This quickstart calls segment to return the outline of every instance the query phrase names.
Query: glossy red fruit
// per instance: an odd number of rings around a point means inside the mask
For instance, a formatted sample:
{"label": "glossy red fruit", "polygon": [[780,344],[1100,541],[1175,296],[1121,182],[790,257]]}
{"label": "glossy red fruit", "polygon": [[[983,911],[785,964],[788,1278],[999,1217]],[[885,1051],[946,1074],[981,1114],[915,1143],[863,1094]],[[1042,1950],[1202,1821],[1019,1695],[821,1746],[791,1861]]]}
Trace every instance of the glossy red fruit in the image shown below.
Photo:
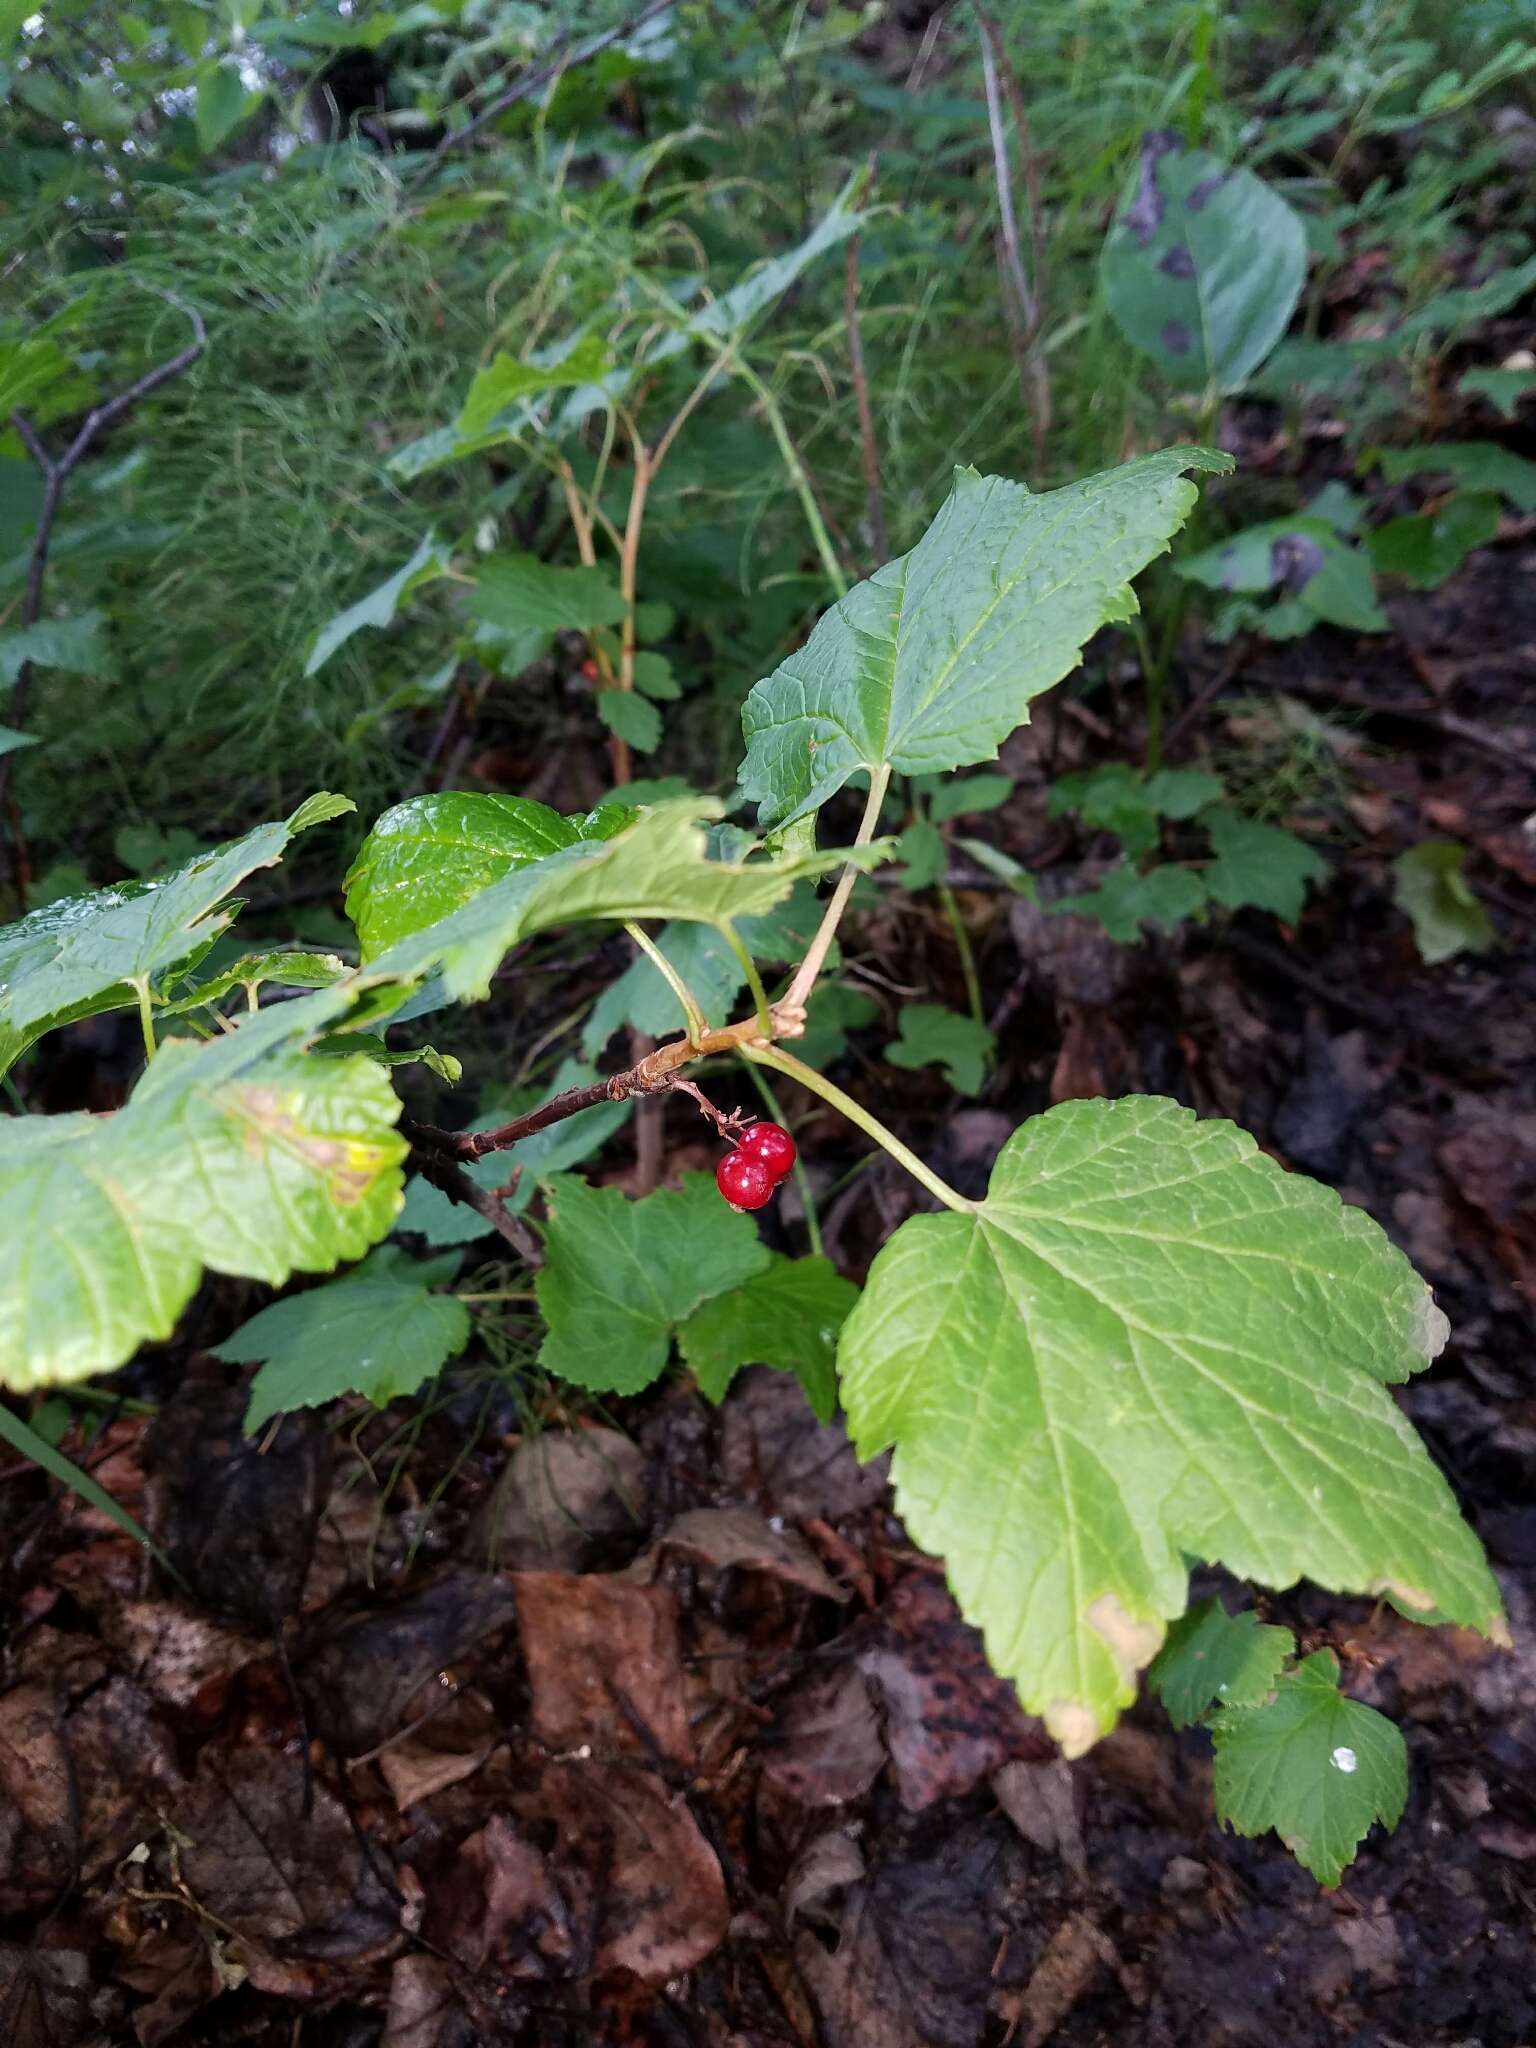
{"label": "glossy red fruit", "polygon": [[759,1121],[751,1124],[738,1136],[737,1145],[743,1153],[761,1160],[767,1165],[777,1183],[793,1169],[797,1155],[795,1142],[787,1130],[773,1122]]}
{"label": "glossy red fruit", "polygon": [[725,1155],[717,1165],[715,1174],[718,1191],[734,1209],[753,1210],[763,1207],[771,1198],[777,1185],[777,1179],[765,1161],[738,1148]]}

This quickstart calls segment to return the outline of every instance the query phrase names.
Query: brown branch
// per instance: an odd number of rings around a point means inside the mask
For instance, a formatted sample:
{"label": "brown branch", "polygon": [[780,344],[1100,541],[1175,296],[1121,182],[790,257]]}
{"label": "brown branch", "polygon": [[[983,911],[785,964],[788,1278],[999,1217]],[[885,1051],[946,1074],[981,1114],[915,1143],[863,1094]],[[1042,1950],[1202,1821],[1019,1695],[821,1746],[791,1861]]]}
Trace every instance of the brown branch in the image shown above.
{"label": "brown branch", "polygon": [[[42,614],[44,585],[52,535],[66,481],[101,432],[116,423],[152,392],[187,369],[206,346],[206,329],[197,309],[165,295],[191,322],[195,339],[176,355],[154,367],[126,389],[90,409],[64,452],[55,460],[50,455],[29,415],[19,409],[10,415],[14,427],[43,476],[45,490],[32,543],[19,622],[23,630],[34,625]],[[8,705],[7,721],[19,729],[28,709],[34,664],[28,659],[19,665]],[[5,804],[15,753],[0,758],[0,805]]]}
{"label": "brown branch", "polygon": [[631,34],[676,4],[676,0],[652,0],[640,11],[572,49],[564,47],[564,37],[551,60],[535,70],[526,72],[505,92],[489,103],[461,128],[448,133],[408,181],[408,189],[422,182],[448,153],[468,141],[488,123],[559,76],[565,70],[588,59]]}
{"label": "brown branch", "polygon": [[866,519],[877,565],[889,559],[889,545],[884,513],[876,435],[864,357],[858,311],[859,235],[855,234],[847,241],[845,256],[845,318],[848,352],[859,420],[866,485]]}
{"label": "brown branch", "polygon": [[[1039,338],[1044,318],[1044,225],[1041,211],[1038,164],[1031,149],[1020,90],[1011,69],[996,22],[979,4],[974,9],[981,34],[981,53],[1000,222],[998,262],[1005,283],[1004,304],[1018,368],[1021,401],[1031,418],[1036,483],[1041,479],[1053,408],[1049,370]],[[1004,78],[1031,207],[1031,242],[1035,272],[1032,284],[1023,261],[1013,191],[1013,179],[1003,107]],[[1019,317],[1011,317],[1009,288]]]}
{"label": "brown branch", "polygon": [[[628,1068],[603,1080],[562,1091],[543,1104],[488,1131],[456,1132],[414,1122],[404,1127],[413,1144],[449,1160],[473,1160],[507,1148],[536,1133],[599,1103],[658,1094],[683,1084],[676,1079],[680,1069],[702,1057],[738,1051],[744,1044],[764,1042],[755,1016],[724,1028],[706,1031],[695,1043],[681,1037],[657,1048]],[[804,1031],[804,1012],[786,999],[774,1012],[775,1037],[795,1038]]]}
{"label": "brown branch", "polygon": [[495,1193],[480,1186],[433,1142],[441,1134],[402,1117],[400,1128],[411,1141],[413,1160],[424,1178],[452,1201],[472,1207],[503,1238],[524,1264],[536,1270],[543,1264],[543,1248],[535,1231],[522,1217],[512,1215]]}

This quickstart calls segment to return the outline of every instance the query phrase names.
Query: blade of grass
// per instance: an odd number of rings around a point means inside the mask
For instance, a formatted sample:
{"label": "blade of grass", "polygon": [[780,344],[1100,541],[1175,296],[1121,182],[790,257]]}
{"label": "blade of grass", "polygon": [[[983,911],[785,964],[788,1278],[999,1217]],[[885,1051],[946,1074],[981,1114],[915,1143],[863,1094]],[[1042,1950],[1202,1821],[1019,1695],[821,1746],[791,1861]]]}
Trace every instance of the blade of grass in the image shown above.
{"label": "blade of grass", "polygon": [[0,1438],[115,1523],[126,1534],[151,1553],[166,1572],[185,1588],[185,1583],[170,1560],[143,1526],[90,1475],[54,1448],[25,1421],[0,1402]]}

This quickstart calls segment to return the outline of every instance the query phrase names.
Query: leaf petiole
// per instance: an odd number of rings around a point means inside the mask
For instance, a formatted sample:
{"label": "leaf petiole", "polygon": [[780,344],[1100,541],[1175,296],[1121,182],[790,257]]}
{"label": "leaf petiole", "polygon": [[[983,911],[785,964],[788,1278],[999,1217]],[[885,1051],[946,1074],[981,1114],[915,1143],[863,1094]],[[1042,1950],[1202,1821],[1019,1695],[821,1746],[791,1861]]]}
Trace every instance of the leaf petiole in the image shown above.
{"label": "leaf petiole", "polygon": [[692,991],[661,950],[635,922],[626,921],[623,928],[667,983],[683,1010],[686,1022],[688,1044],[697,1046],[709,1029],[708,1023]]}
{"label": "leaf petiole", "polygon": [[774,1068],[816,1093],[879,1144],[923,1186],[948,1208],[963,1214],[973,1213],[978,1205],[953,1189],[866,1109],[813,1068],[774,1045],[743,1043],[738,1050],[747,1060]]}
{"label": "leaf petiole", "polygon": [[[830,947],[858,874],[858,868],[851,862],[840,876],[811,945],[796,971],[780,1007],[791,1010],[804,1010]],[[865,809],[853,843],[858,848],[873,840],[892,772],[890,763],[882,762],[873,769]]]}
{"label": "leaf petiole", "polygon": [[769,1003],[758,969],[749,949],[740,937],[733,922],[727,918],[720,921],[717,928],[731,949],[743,971],[753,1000],[757,1022],[764,1038],[772,1038],[773,1028]]}
{"label": "leaf petiole", "polygon": [[134,980],[132,984],[136,992],[146,1063],[152,1062],[157,1050],[157,1042],[154,1030],[149,982],[146,978]]}

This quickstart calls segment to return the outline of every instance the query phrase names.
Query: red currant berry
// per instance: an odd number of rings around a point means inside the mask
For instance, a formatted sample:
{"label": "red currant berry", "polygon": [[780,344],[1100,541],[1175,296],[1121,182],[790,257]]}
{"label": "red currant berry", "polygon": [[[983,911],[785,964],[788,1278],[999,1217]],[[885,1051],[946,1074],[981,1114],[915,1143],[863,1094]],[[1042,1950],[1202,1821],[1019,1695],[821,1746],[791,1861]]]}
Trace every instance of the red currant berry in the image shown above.
{"label": "red currant berry", "polygon": [[781,1181],[793,1168],[797,1155],[796,1143],[786,1129],[773,1122],[761,1121],[749,1124],[737,1140],[740,1150],[748,1156],[760,1160],[768,1167],[776,1182]]}
{"label": "red currant berry", "polygon": [[763,1160],[740,1150],[733,1150],[722,1158],[716,1167],[715,1178],[720,1193],[731,1206],[738,1210],[755,1210],[762,1207],[771,1199],[777,1184],[775,1176]]}

